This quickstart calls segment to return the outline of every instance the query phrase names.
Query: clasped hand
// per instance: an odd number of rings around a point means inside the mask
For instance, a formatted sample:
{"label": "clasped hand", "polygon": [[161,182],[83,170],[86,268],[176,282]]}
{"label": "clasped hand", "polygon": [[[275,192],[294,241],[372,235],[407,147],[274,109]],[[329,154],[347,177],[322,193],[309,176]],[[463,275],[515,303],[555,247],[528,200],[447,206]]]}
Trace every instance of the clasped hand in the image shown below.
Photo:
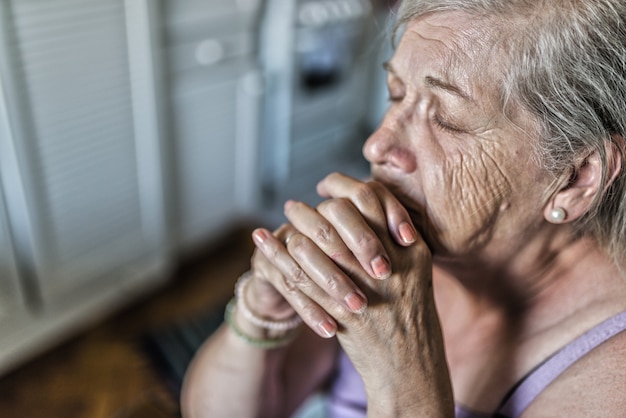
{"label": "clasped hand", "polygon": [[327,199],[314,209],[302,203],[292,201],[285,203],[285,214],[289,222],[272,233],[264,229],[254,230],[253,237],[257,247],[252,262],[253,281],[248,299],[257,314],[279,319],[296,312],[311,329],[321,336],[327,338],[337,335],[342,346],[362,375],[382,364],[372,360],[372,355],[393,363],[392,368],[403,367],[397,362],[409,362],[412,355],[419,350],[420,341],[434,329],[437,334],[439,329],[432,293],[432,267],[430,251],[415,229],[405,207],[379,182],[362,182],[335,172],[318,184],[318,192]]}

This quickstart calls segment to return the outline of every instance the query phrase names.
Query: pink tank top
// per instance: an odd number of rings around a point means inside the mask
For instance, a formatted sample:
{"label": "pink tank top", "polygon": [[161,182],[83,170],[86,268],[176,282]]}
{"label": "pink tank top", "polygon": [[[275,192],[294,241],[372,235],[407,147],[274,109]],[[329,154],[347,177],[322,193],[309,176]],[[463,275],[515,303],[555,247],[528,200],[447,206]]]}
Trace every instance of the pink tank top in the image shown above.
{"label": "pink tank top", "polygon": [[[524,411],[544,389],[573,364],[596,347],[626,329],[626,311],[608,319],[581,335],[554,354],[532,371],[514,386],[494,414],[488,414],[472,411],[459,405],[456,406],[456,418],[476,418],[499,417],[518,418]],[[344,352],[340,352],[337,374],[330,391],[328,406],[328,418],[365,418],[367,408],[365,391],[362,380]]]}

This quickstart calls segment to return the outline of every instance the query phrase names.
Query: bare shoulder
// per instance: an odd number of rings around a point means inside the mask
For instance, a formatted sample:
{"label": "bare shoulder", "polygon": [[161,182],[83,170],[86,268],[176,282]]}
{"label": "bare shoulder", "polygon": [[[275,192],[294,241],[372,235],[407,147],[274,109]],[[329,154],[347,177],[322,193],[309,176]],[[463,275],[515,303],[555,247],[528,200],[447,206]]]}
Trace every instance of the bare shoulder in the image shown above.
{"label": "bare shoulder", "polygon": [[624,331],[604,343],[592,351],[573,365],[543,392],[539,396],[530,406],[523,415],[524,418],[551,417],[559,416],[576,417],[626,417],[626,331]]}

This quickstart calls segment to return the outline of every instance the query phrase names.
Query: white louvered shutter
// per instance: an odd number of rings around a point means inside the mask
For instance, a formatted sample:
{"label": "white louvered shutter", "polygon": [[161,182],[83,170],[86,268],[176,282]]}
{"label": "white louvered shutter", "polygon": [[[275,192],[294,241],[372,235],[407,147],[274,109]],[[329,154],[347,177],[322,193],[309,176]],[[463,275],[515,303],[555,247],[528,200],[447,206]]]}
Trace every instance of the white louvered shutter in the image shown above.
{"label": "white louvered shutter", "polygon": [[2,193],[2,189],[0,186],[0,329],[2,329],[2,325],[5,320],[10,317],[14,310],[23,308],[23,300],[20,289],[14,256],[14,252],[9,232],[4,201]]}
{"label": "white louvered shutter", "polygon": [[159,196],[141,189],[147,174],[141,170],[147,157],[139,145],[143,140],[157,144],[157,138],[137,138],[138,125],[145,122],[137,111],[138,98],[132,96],[137,90],[129,58],[128,1],[118,0],[12,0],[5,9],[5,18],[11,24],[4,32],[9,50],[6,55],[17,87],[11,104],[23,127],[21,136],[16,137],[19,163],[24,174],[30,225],[31,237],[22,240],[30,242],[35,270],[43,300],[53,300],[106,276],[109,281],[122,280],[124,276],[110,273],[144,258],[160,244],[153,239],[162,235],[149,229],[160,226],[147,222],[146,212],[163,203],[145,196]]}

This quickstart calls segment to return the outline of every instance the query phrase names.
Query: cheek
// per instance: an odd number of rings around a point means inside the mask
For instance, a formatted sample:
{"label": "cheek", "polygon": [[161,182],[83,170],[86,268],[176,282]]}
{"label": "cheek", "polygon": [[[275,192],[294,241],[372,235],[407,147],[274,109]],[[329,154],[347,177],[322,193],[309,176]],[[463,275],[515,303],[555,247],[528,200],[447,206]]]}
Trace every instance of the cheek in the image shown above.
{"label": "cheek", "polygon": [[482,245],[490,239],[495,223],[503,205],[507,202],[511,194],[511,188],[509,180],[496,161],[504,161],[500,156],[486,150],[449,154],[435,175],[437,179],[434,189],[430,191],[429,210],[434,211],[428,214],[439,229],[441,243],[451,252],[465,251]]}

